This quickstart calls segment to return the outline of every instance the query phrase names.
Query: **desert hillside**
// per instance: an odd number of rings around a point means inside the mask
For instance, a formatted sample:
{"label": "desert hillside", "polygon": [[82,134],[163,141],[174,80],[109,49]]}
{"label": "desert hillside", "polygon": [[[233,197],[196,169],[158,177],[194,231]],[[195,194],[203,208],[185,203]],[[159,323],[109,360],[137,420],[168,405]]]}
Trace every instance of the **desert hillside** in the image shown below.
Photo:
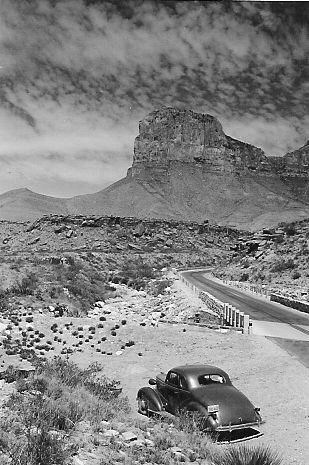
{"label": "desert hillside", "polygon": [[50,214],[54,213],[59,214],[64,214],[68,212],[66,205],[66,199],[57,198],[35,193],[26,188],[23,188],[10,191],[0,195],[0,219],[3,219],[15,221],[31,221],[46,214]]}
{"label": "desert hillside", "polygon": [[239,239],[234,249],[234,254],[228,257],[227,262],[221,263],[215,272],[216,275],[227,280],[246,282],[262,286],[270,292],[274,292],[289,297],[303,301],[309,301],[309,278],[308,267],[309,245],[309,220],[305,220],[289,223],[282,223],[278,228],[263,230]]}

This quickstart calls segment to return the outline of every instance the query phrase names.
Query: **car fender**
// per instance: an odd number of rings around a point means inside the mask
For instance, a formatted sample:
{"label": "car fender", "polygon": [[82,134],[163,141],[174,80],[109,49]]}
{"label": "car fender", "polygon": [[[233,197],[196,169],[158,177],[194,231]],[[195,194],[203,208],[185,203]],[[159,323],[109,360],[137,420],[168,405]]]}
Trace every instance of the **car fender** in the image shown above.
{"label": "car fender", "polygon": [[149,402],[150,410],[156,412],[158,412],[164,410],[164,408],[162,400],[157,392],[153,389],[149,387],[144,387],[140,389],[139,390],[137,394],[137,399],[141,397],[141,394],[145,396]]}
{"label": "car fender", "polygon": [[201,418],[200,422],[199,420],[199,425],[202,429],[206,428],[215,429],[217,426],[217,424],[213,417],[209,414],[206,408],[201,404],[193,401],[193,402],[188,403],[185,409],[186,411],[191,412],[195,412],[199,414]]}

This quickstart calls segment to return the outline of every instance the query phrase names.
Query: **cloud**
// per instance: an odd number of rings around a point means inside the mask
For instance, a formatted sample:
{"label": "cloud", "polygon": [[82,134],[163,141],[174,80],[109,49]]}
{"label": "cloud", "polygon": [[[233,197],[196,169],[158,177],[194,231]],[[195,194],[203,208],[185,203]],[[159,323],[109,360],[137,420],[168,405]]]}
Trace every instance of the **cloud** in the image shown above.
{"label": "cloud", "polygon": [[[67,195],[97,190],[124,175],[131,162],[134,138],[138,130],[138,121],[150,111],[163,105],[186,107],[216,115],[230,135],[262,147],[269,154],[280,155],[304,143],[306,139],[306,94],[309,90],[303,73],[308,51],[307,25],[299,7],[289,4],[279,7],[269,2],[129,2],[123,3],[77,0],[58,1],[54,0],[2,0],[0,15],[1,90],[0,97],[0,191],[16,186],[18,180],[24,179],[28,186],[50,194]],[[8,176],[5,170],[9,162],[11,173],[22,173]]]}

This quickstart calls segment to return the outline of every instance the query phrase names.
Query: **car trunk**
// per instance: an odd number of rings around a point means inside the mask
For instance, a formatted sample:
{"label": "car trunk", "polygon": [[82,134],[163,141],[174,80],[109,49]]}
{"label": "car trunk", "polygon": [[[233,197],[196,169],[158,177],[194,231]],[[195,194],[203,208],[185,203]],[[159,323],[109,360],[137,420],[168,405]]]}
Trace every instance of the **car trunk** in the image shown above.
{"label": "car trunk", "polygon": [[247,397],[231,385],[221,385],[216,384],[197,388],[192,390],[192,394],[195,399],[207,408],[210,405],[219,405],[219,411],[218,418],[220,426],[238,425],[258,422],[254,407]]}

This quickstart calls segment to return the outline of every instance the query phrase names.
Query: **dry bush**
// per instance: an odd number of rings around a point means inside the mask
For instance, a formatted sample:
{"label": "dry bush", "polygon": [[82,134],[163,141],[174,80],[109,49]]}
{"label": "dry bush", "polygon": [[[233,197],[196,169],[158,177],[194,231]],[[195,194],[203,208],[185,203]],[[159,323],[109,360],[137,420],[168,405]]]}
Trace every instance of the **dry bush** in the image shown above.
{"label": "dry bush", "polygon": [[267,446],[262,445],[256,446],[241,445],[239,446],[235,446],[225,450],[223,454],[218,454],[218,456],[213,458],[213,465],[282,465],[282,460],[277,453],[273,451]]}
{"label": "dry bush", "polygon": [[72,451],[67,442],[68,434],[72,434],[77,424],[84,419],[94,423],[120,417],[129,412],[129,405],[127,399],[121,395],[121,390],[118,382],[110,380],[101,374],[101,368],[97,365],[93,365],[85,370],[81,370],[74,364],[59,357],[44,363],[38,362],[37,371],[26,380],[17,382],[18,393],[12,395],[6,405],[7,413],[0,422],[0,449],[11,458],[11,463],[15,465],[60,465],[65,464]]}

